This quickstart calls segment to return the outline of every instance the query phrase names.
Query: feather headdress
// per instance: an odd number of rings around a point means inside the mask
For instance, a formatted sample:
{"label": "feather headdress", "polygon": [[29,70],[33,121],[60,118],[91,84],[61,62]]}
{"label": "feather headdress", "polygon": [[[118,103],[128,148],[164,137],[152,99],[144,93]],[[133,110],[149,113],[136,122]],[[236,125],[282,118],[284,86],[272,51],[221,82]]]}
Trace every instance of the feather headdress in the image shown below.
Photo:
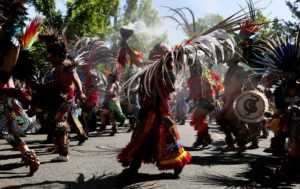
{"label": "feather headdress", "polygon": [[241,55],[238,59],[243,59],[243,62],[246,62],[251,67],[251,63],[246,61],[253,55],[254,50],[255,51],[252,47],[255,42],[255,36],[259,30],[260,30],[264,27],[266,23],[261,23],[257,22],[257,11],[254,6],[254,4],[252,0],[247,0],[248,10],[250,15],[250,19],[247,20],[240,24],[240,30],[238,35],[236,35],[237,45],[238,43],[239,50],[241,50]]}
{"label": "feather headdress", "polygon": [[[224,30],[219,29],[212,32],[206,35],[201,36],[193,39],[190,43],[178,46],[164,55],[163,57],[152,64],[145,67],[132,77],[125,83],[125,88],[127,88],[127,94],[129,98],[131,92],[136,92],[137,89],[144,91],[145,95],[151,97],[153,92],[153,91],[157,91],[158,94],[163,100],[167,93],[175,89],[174,83],[176,78],[175,77],[175,72],[179,71],[183,67],[187,65],[187,57],[192,57],[189,64],[195,64],[200,62],[207,56],[216,62],[223,62],[227,58],[231,57],[235,52],[235,47],[236,45],[233,37]],[[132,87],[137,81],[140,82],[138,87]]]}
{"label": "feather headdress", "polygon": [[7,38],[15,45],[18,46],[18,37],[20,37],[22,32],[22,29],[25,24],[24,22],[26,18],[27,14],[26,9],[24,5],[25,4],[25,0],[0,0],[0,25]]}
{"label": "feather headdress", "polygon": [[261,71],[265,73],[281,75],[282,78],[286,78],[297,79],[300,75],[300,40],[299,31],[294,35],[288,36],[286,37],[278,36],[271,39],[262,39],[257,41],[253,44],[253,48],[254,52],[252,57],[247,60],[252,64],[252,66]]}
{"label": "feather headdress", "polygon": [[70,43],[68,50],[69,55],[73,57],[77,55],[81,55],[82,61],[84,61],[86,65],[87,64],[94,67],[98,64],[108,64],[109,67],[113,67],[113,64],[115,64],[116,60],[113,56],[112,52],[106,43],[99,38],[95,37],[92,38],[88,37],[84,37],[76,40]]}
{"label": "feather headdress", "polygon": [[[165,8],[169,9],[170,13],[171,12],[175,14],[171,16],[165,16],[165,18],[167,18],[171,19],[177,23],[177,27],[181,27],[190,38],[193,38],[198,37],[202,35],[206,35],[216,30],[221,29],[222,29],[228,32],[232,32],[240,30],[241,24],[245,22],[247,20],[249,20],[249,13],[245,13],[244,14],[243,9],[230,16],[214,26],[210,28],[207,28],[207,26],[201,26],[200,28],[196,28],[195,16],[191,9],[190,9],[186,7],[180,8],[173,8],[165,6]],[[190,14],[192,18],[192,22],[189,21],[187,16],[186,11]]]}
{"label": "feather headdress", "polygon": [[30,49],[32,45],[37,39],[39,32],[42,21],[42,17],[35,17],[26,28],[26,29],[21,38],[21,45],[23,48]]}
{"label": "feather headdress", "polygon": [[[128,80],[125,84],[125,88],[127,89],[127,96],[129,97],[131,92],[142,91],[147,96],[153,98],[153,90],[163,101],[167,94],[175,90],[174,82],[176,78],[175,73],[176,73],[185,66],[199,64],[199,66],[207,64],[211,61],[207,61],[209,58],[214,63],[223,62],[232,58],[235,53],[237,46],[233,37],[228,33],[240,30],[243,23],[250,19],[252,12],[243,13],[244,9],[241,10],[212,27],[202,31],[196,31],[194,15],[191,10],[185,7],[176,9],[166,7],[180,17],[179,19],[174,16],[166,16],[173,20],[186,31],[190,38],[183,45],[178,45],[154,63],[147,66],[141,70],[135,75]],[[193,20],[192,24],[189,23],[187,17],[184,12],[185,10],[189,11]],[[137,81],[140,82],[135,88],[131,86]],[[183,22],[179,22],[182,18]]]}
{"label": "feather headdress", "polygon": [[50,27],[43,32],[44,33],[39,34],[39,39],[40,39],[45,42],[47,49],[48,53],[49,53],[64,59],[67,57],[67,45],[66,38],[55,29]]}

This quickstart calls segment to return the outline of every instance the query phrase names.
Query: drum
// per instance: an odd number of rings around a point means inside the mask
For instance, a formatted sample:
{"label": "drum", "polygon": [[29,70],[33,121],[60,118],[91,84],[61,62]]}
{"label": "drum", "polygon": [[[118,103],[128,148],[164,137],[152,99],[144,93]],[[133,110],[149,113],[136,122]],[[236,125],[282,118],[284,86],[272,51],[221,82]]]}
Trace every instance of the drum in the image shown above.
{"label": "drum", "polygon": [[244,92],[236,98],[233,104],[233,109],[235,114],[240,120],[245,122],[246,123],[256,123],[264,119],[264,114],[269,108],[269,104],[267,99],[263,93],[256,91],[246,91],[248,92]]}

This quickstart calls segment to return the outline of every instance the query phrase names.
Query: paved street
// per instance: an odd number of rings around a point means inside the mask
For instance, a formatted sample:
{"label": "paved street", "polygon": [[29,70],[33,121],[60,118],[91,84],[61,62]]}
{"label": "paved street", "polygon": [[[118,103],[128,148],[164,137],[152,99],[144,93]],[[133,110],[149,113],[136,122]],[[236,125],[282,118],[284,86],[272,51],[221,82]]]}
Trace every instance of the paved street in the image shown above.
{"label": "paved street", "polygon": [[28,170],[21,162],[20,156],[18,152],[12,150],[5,140],[0,139],[0,188],[6,189],[25,188],[31,189],[38,188],[45,188],[50,189],[65,188],[69,189],[118,188],[136,189],[157,188],[183,189],[190,188],[271,188],[279,187],[286,188],[300,188],[300,184],[281,182],[281,179],[272,176],[272,169],[276,168],[280,161],[276,158],[270,156],[262,151],[269,145],[268,140],[260,141],[260,149],[248,151],[241,157],[231,153],[224,155],[220,154],[220,149],[224,144],[224,136],[215,125],[211,130],[214,141],[210,146],[205,149],[194,149],[190,147],[194,141],[195,132],[187,123],[183,126],[178,126],[181,136],[182,142],[188,151],[193,155],[191,163],[185,167],[179,179],[174,179],[172,175],[172,171],[159,172],[153,164],[143,165],[137,178],[132,179],[125,179],[119,175],[123,168],[116,160],[116,156],[120,149],[126,145],[130,139],[131,133],[126,133],[127,127],[121,127],[119,132],[116,136],[112,137],[107,133],[102,134],[96,133],[92,133],[88,140],[81,146],[77,146],[77,141],[71,140],[70,145],[70,160],[66,163],[51,163],[50,160],[58,155],[45,152],[45,148],[50,145],[40,145],[39,142],[45,139],[47,135],[28,135],[24,138],[32,149],[35,149],[41,160],[41,166],[37,173],[32,177],[25,177]]}

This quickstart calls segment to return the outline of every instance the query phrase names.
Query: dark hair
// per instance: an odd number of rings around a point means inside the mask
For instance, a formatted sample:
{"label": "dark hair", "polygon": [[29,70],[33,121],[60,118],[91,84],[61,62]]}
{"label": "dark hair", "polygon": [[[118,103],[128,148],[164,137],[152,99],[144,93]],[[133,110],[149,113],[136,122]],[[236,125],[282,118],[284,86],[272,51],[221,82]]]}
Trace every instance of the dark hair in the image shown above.
{"label": "dark hair", "polygon": [[108,76],[108,80],[111,82],[116,82],[117,76],[116,74],[112,73]]}
{"label": "dark hair", "polygon": [[47,48],[47,52],[50,53],[55,56],[65,59],[67,56],[67,46],[65,38],[61,35],[56,30],[52,28],[48,28],[44,33],[39,35],[39,39],[40,39],[45,42]]}
{"label": "dark hair", "polygon": [[164,44],[160,43],[156,44],[153,48],[153,50],[157,51],[159,53],[163,54],[169,51],[169,50]]}

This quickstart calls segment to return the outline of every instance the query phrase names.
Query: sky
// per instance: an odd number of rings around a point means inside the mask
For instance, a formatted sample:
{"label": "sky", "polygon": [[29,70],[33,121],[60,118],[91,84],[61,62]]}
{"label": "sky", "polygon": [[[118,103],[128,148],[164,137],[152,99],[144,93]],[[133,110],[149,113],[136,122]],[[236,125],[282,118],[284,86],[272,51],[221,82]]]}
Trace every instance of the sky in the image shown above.
{"label": "sky", "polygon": [[[200,18],[205,16],[205,14],[212,13],[219,14],[225,18],[240,10],[240,6],[246,6],[246,0],[153,0],[153,7],[157,9],[161,17],[165,16],[169,14],[167,9],[161,6],[168,6],[173,8],[188,7],[194,12],[196,18]],[[293,20],[292,15],[290,11],[286,5],[286,0],[253,0],[253,2],[257,2],[255,6],[257,8],[262,8],[263,14],[271,19],[276,17],[280,19],[287,20]],[[160,28],[161,31],[168,34],[168,42],[172,45],[178,43],[186,38],[180,29],[176,29],[176,24],[169,20],[165,20],[163,24]],[[64,13],[66,10],[65,5],[65,0],[57,0],[57,8]],[[123,7],[125,4],[125,0],[121,0],[120,7]],[[31,10],[30,13],[34,13]]]}

